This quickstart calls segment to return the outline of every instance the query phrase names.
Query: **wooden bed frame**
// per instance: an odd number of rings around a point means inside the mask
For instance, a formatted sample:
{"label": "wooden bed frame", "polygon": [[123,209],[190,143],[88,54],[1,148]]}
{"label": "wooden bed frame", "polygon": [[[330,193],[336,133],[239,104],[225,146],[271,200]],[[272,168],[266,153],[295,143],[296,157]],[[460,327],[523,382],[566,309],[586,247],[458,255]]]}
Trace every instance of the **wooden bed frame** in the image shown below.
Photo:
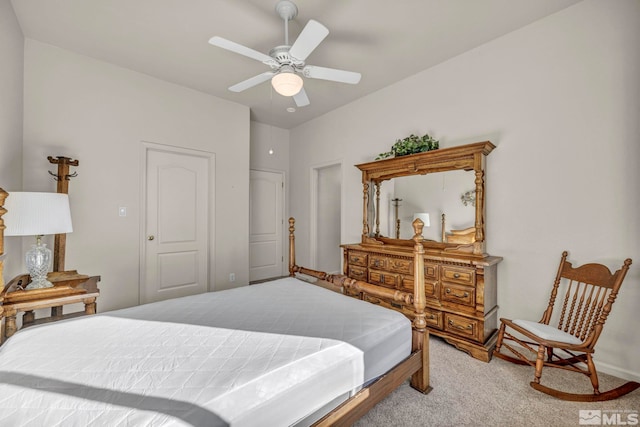
{"label": "wooden bed frame", "polygon": [[[390,289],[349,278],[343,275],[334,275],[298,266],[295,262],[294,218],[289,218],[290,245],[289,252],[289,268],[290,276],[301,274],[318,279],[320,285],[339,291],[347,289],[356,292],[365,292],[371,295],[407,304],[412,304],[414,309],[412,325],[412,352],[409,357],[329,413],[314,424],[316,426],[350,426],[410,377],[412,387],[425,394],[431,390],[429,383],[429,368],[428,335],[425,313],[424,266],[424,253],[422,231],[423,225],[420,220],[414,221],[414,264],[415,288],[413,294]],[[8,193],[0,188],[0,289],[4,289],[3,270],[4,236],[5,225],[2,217],[6,210],[3,206]],[[0,321],[4,316],[2,304],[3,300],[0,294]]]}

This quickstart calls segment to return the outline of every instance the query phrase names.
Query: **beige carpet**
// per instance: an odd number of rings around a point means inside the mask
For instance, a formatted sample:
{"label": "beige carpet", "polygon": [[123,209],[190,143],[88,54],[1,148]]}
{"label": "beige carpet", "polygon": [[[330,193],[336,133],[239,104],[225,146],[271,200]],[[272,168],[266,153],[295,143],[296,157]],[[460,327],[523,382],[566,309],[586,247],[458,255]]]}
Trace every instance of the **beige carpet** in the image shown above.
{"label": "beige carpet", "polygon": [[[632,423],[635,415],[640,422],[640,389],[618,399],[606,402],[586,403],[561,401],[532,389],[529,384],[533,377],[533,368],[514,364],[495,358],[489,363],[479,361],[458,350],[436,337],[430,337],[430,370],[432,391],[424,396],[405,383],[363,417],[356,426],[524,426],[579,426],[580,410],[600,411],[609,419]],[[585,376],[554,369],[544,368],[541,383],[570,392],[587,393],[592,391],[589,380]],[[602,392],[626,382],[612,376],[598,373]]]}

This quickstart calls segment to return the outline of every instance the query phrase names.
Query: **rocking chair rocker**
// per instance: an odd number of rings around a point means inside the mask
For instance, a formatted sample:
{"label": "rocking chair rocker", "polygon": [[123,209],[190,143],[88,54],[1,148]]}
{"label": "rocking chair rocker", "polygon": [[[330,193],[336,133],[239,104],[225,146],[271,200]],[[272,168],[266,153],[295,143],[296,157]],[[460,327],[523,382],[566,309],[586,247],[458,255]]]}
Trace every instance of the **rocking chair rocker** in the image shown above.
{"label": "rocking chair rocker", "polygon": [[[574,269],[571,263],[566,261],[568,253],[564,251],[562,256],[559,268],[552,290],[548,306],[539,322],[502,319],[496,346],[492,355],[517,364],[535,366],[535,376],[530,385],[537,390],[563,400],[590,402],[610,400],[624,395],[640,387],[639,383],[631,381],[606,392],[600,392],[597,372],[592,358],[596,344],[632,260],[626,259],[621,269],[612,274],[608,268],[600,264],[586,264]],[[593,394],[577,394],[560,391],[540,384],[543,366],[553,367],[581,373],[590,378],[593,388]],[[533,361],[521,353],[525,349],[537,355]],[[508,327],[526,338],[520,338],[506,331]],[[500,352],[504,348],[508,349],[515,357]],[[512,347],[511,342],[516,343],[524,349]],[[559,307],[554,311],[557,298]],[[557,326],[551,325],[552,320]]]}

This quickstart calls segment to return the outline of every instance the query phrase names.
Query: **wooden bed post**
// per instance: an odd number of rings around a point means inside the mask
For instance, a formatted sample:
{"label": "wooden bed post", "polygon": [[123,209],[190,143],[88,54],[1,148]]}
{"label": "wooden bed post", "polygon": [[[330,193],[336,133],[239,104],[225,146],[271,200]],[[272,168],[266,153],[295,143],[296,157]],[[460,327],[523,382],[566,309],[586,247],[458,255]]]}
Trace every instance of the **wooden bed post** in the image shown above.
{"label": "wooden bed post", "polygon": [[295,226],[295,220],[292,216],[289,219],[289,276],[291,277],[295,276],[294,268],[295,264],[295,238],[294,233],[295,229],[294,224]]}
{"label": "wooden bed post", "polygon": [[[346,288],[354,295],[363,293],[408,307],[413,303],[415,316],[412,325],[412,354],[402,362],[323,417],[312,425],[317,427],[342,426],[350,426],[385,397],[411,377],[411,387],[425,394],[432,390],[429,384],[429,334],[427,328],[425,311],[426,301],[424,281],[424,252],[422,231],[424,224],[418,219],[413,223],[415,234],[414,239],[414,294],[373,284],[351,278],[347,275],[330,274],[295,265],[295,255],[294,218],[289,218],[289,267],[290,277],[298,273],[314,277],[329,284],[336,286],[338,291],[344,293]],[[365,183],[365,203],[367,192]]]}
{"label": "wooden bed post", "polygon": [[411,378],[411,386],[423,393],[428,393],[431,389],[429,381],[429,334],[427,328],[425,311],[426,299],[424,281],[424,248],[422,243],[424,239],[422,235],[424,224],[420,219],[415,219],[412,224],[415,234],[413,237],[414,244],[414,299],[415,317],[413,321],[413,329],[412,350],[413,352],[421,350],[422,360],[422,368],[413,374]]}

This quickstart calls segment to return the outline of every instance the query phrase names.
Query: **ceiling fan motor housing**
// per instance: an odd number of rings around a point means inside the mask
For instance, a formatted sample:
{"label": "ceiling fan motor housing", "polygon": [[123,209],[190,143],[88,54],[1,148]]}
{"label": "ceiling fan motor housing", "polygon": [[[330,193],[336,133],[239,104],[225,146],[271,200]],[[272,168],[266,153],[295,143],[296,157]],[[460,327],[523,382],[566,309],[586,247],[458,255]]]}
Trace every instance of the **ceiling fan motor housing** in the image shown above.
{"label": "ceiling fan motor housing", "polygon": [[293,2],[286,0],[280,0],[276,5],[275,9],[278,14],[283,20],[288,21],[294,19],[297,15],[298,11],[297,7]]}
{"label": "ceiling fan motor housing", "polygon": [[283,65],[289,65],[297,69],[301,69],[304,65],[304,61],[299,60],[294,58],[290,56],[289,51],[291,46],[283,45],[272,48],[268,55],[275,59],[278,64],[274,66],[272,64],[272,68],[279,68]]}

